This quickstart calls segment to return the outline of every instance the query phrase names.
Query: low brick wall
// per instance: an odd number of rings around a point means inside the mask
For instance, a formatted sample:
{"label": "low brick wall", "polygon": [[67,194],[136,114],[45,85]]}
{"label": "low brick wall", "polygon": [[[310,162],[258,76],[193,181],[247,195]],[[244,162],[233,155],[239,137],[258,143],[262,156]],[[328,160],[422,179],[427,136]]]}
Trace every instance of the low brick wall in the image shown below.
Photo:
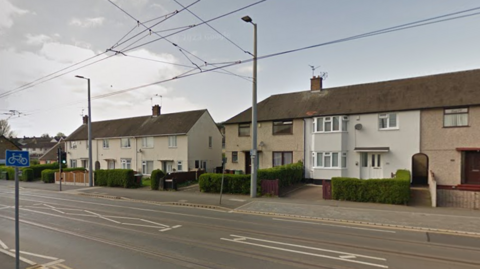
{"label": "low brick wall", "polygon": [[454,207],[474,209],[480,209],[480,192],[476,191],[449,190],[445,189],[437,189],[437,205],[441,207]]}

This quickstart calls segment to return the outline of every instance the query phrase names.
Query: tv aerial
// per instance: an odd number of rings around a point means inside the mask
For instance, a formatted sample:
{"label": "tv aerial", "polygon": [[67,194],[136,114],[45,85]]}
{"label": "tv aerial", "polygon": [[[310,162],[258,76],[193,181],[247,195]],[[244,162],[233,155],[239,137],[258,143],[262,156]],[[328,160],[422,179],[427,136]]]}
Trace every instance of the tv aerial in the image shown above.
{"label": "tv aerial", "polygon": [[[315,77],[315,70],[319,68],[321,66],[316,66],[316,67],[312,65],[308,65],[312,70],[312,77]],[[319,77],[323,78],[321,79],[326,79],[328,77],[328,73],[326,72],[320,72],[319,75]]]}

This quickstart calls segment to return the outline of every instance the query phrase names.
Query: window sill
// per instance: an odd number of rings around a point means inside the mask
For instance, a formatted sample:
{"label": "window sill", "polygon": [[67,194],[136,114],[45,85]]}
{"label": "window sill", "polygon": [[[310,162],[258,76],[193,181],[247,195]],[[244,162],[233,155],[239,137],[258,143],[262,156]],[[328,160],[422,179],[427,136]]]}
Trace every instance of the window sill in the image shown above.
{"label": "window sill", "polygon": [[314,170],[347,170],[347,168],[335,167],[313,167]]}
{"label": "window sill", "polygon": [[273,133],[272,135],[275,136],[282,136],[293,135],[293,133],[278,134]]}
{"label": "window sill", "polygon": [[463,126],[443,126],[443,128],[448,128],[446,129],[453,128],[462,128],[471,127],[469,125],[465,125]]}
{"label": "window sill", "polygon": [[141,149],[153,149],[155,147],[141,147]]}
{"label": "window sill", "polygon": [[393,131],[401,129],[399,128],[385,128],[381,129],[377,129],[380,131]]}
{"label": "window sill", "polygon": [[344,133],[348,133],[348,131],[331,131],[329,132],[313,132],[313,134],[333,134]]}
{"label": "window sill", "polygon": [[169,146],[168,148],[170,149],[174,149],[178,147],[176,146]]}
{"label": "window sill", "polygon": [[131,149],[131,147],[121,147],[121,149]]}

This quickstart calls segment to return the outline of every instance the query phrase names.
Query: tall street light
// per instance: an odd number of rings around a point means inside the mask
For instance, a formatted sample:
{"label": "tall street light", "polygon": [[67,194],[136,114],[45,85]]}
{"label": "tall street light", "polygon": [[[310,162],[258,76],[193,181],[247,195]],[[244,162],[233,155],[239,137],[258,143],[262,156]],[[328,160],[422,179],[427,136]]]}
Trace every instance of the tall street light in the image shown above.
{"label": "tall street light", "polygon": [[254,27],[254,42],[253,65],[253,76],[252,99],[252,149],[250,154],[251,156],[252,169],[251,174],[251,186],[250,193],[252,198],[256,197],[257,188],[257,172],[258,168],[257,151],[257,24],[252,21],[251,17],[245,16],[241,19],[247,23],[251,23]]}
{"label": "tall street light", "polygon": [[91,120],[91,107],[90,86],[90,79],[78,75],[74,77],[76,77],[82,79],[86,79],[88,82],[88,152],[89,172],[89,186],[92,187],[93,185],[93,176],[92,155],[92,141]]}

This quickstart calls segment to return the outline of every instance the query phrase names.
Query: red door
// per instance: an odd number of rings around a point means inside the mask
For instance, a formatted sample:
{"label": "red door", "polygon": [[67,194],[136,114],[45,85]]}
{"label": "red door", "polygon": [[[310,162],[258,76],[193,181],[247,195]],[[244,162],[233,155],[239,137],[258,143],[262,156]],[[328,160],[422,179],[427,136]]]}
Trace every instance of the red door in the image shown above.
{"label": "red door", "polygon": [[465,184],[480,184],[480,152],[475,152],[471,151],[473,152],[466,152],[465,155]]}

